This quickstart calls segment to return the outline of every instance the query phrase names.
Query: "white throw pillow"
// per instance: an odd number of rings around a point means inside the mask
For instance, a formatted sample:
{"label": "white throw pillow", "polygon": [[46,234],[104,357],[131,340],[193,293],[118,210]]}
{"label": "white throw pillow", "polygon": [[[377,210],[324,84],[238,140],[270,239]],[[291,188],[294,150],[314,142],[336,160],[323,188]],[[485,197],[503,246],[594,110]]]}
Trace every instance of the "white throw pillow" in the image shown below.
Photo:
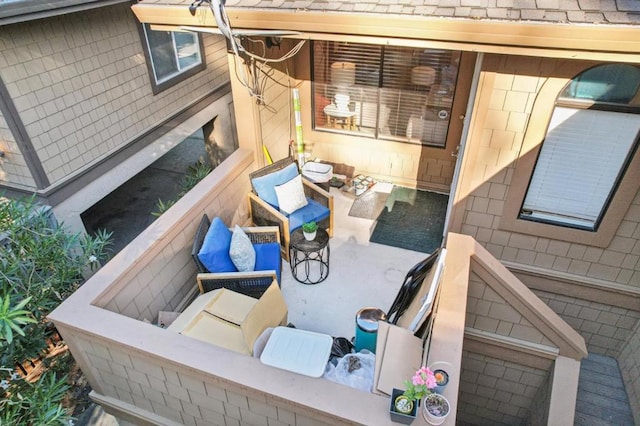
{"label": "white throw pillow", "polygon": [[238,271],[243,272],[253,271],[255,267],[256,257],[256,253],[251,241],[242,228],[236,225],[233,232],[229,251],[229,255],[233,263],[238,270]]}
{"label": "white throw pillow", "polygon": [[304,193],[302,179],[301,175],[299,175],[287,182],[274,188],[275,190],[280,210],[286,214],[290,214],[302,207],[306,206],[308,203]]}

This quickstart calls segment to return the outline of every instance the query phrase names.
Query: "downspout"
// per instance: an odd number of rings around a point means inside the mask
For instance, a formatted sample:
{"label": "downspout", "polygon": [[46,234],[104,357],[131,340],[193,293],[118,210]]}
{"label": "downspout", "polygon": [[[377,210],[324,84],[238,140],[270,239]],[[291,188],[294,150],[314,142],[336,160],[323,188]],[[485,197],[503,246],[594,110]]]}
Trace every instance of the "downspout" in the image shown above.
{"label": "downspout", "polygon": [[459,180],[459,176],[461,171],[462,161],[466,148],[466,144],[469,132],[471,119],[477,93],[484,53],[478,52],[476,59],[472,79],[469,97],[465,114],[455,168],[450,191],[444,225],[442,246],[445,247],[448,232],[451,213],[453,206]]}

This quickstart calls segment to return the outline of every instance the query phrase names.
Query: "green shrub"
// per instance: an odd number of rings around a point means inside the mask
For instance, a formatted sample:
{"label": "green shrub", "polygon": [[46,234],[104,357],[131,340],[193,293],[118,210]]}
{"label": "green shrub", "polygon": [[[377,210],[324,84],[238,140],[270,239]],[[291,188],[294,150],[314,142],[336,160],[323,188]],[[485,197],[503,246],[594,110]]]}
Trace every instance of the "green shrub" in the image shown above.
{"label": "green shrub", "polygon": [[55,328],[45,317],[85,281],[85,275],[96,269],[106,259],[110,235],[100,231],[96,237],[69,233],[63,227],[52,224],[47,213],[36,204],[33,198],[24,200],[9,200],[0,198],[0,412],[0,424],[22,425],[51,424],[64,424],[68,416],[60,404],[68,387],[65,378],[45,369],[37,383],[30,383],[14,374],[15,366],[25,361],[39,357],[47,347],[47,339]]}
{"label": "green shrub", "polygon": [[178,194],[176,199],[165,202],[160,198],[156,203],[156,209],[151,214],[152,216],[159,217],[177,202],[182,197],[213,170],[211,167],[205,163],[202,158],[195,163],[189,166],[187,171],[180,182],[179,185],[180,192]]}

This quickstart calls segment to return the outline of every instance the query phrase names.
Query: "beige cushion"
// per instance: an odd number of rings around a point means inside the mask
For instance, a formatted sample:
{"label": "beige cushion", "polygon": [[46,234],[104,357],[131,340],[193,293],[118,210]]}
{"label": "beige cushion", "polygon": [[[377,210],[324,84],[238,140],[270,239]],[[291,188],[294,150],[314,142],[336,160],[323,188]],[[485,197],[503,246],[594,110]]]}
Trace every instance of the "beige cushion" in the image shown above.
{"label": "beige cushion", "polygon": [[296,176],[296,177],[281,185],[275,186],[275,190],[278,201],[278,204],[281,211],[287,214],[291,214],[300,208],[306,206],[308,203],[304,193],[301,174]]}

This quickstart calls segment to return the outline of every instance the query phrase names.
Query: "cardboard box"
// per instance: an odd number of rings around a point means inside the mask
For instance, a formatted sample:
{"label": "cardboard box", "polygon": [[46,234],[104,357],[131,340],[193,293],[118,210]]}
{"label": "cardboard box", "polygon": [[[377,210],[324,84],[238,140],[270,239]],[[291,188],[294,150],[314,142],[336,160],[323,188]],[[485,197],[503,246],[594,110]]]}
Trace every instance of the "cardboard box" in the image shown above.
{"label": "cardboard box", "polygon": [[423,364],[424,348],[424,342],[407,329],[379,321],[376,348],[376,356],[373,393],[391,395],[393,388],[405,390],[404,381],[410,379]]}
{"label": "cardboard box", "polygon": [[254,343],[266,328],[287,324],[287,306],[275,279],[259,300],[227,289],[214,290],[198,297],[173,323],[169,328],[182,334],[241,353],[252,355]]}

